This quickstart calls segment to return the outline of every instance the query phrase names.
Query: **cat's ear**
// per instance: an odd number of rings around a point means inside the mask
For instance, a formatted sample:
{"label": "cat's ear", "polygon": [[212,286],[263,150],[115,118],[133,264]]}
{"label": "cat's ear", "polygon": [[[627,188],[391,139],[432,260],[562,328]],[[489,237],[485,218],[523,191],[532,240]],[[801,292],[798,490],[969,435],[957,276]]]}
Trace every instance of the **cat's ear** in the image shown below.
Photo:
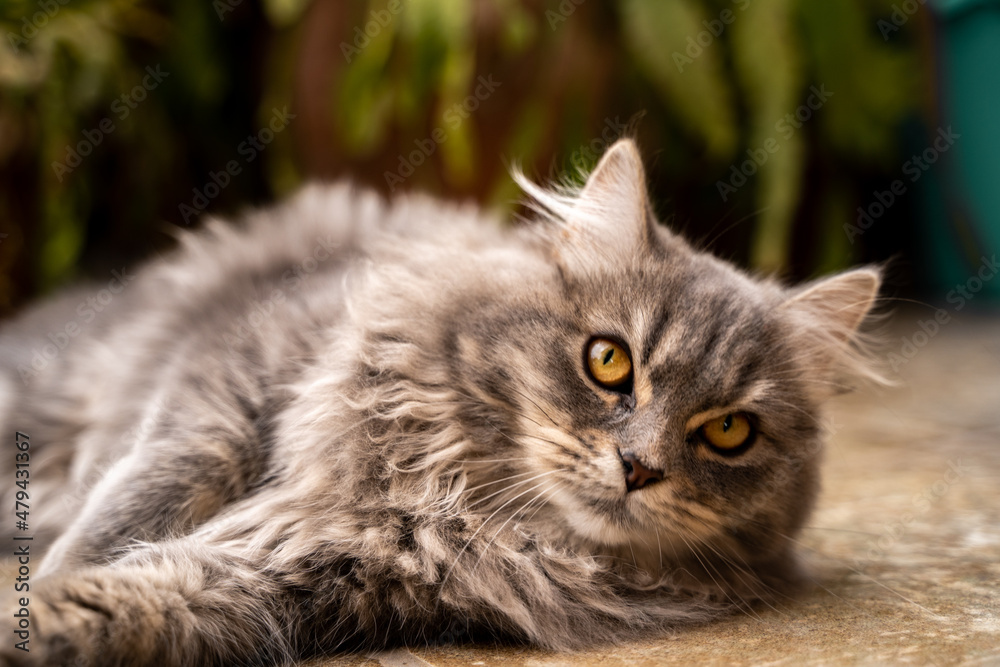
{"label": "cat's ear", "polygon": [[645,173],[638,149],[632,139],[620,139],[609,148],[579,191],[568,187],[557,187],[552,190],[539,187],[515,168],[513,172],[514,179],[533,200],[531,207],[550,223],[539,227],[552,246],[556,261],[569,272],[584,273],[608,266],[633,264],[636,256],[656,242],[655,218],[648,202]]}
{"label": "cat's ear", "polygon": [[537,228],[548,239],[557,262],[570,273],[590,273],[596,268],[631,264],[644,247],[652,243],[656,232],[653,228],[655,221],[648,202],[645,174],[638,149],[631,139],[621,139],[609,148],[580,190],[569,187],[557,187],[551,190],[540,187],[528,179],[517,168],[513,172],[514,179],[533,200],[530,206],[548,222]]}
{"label": "cat's ear", "polygon": [[631,139],[623,139],[616,142],[604,155],[590,175],[576,202],[576,213],[569,222],[581,235],[604,236],[610,232],[627,235],[632,242],[641,240],[638,235],[644,231],[644,223],[648,207],[645,172],[638,149]]}
{"label": "cat's ear", "polygon": [[828,338],[844,343],[851,339],[875,303],[881,283],[881,275],[877,270],[870,268],[860,268],[818,281],[793,294],[781,307],[796,316],[806,327],[822,330]]}
{"label": "cat's ear", "polygon": [[569,264],[584,264],[583,268],[596,262],[628,262],[641,248],[649,243],[652,224],[646,186],[646,176],[638,149],[632,139],[621,139],[609,148],[589,177],[567,216],[560,237],[560,256]]}

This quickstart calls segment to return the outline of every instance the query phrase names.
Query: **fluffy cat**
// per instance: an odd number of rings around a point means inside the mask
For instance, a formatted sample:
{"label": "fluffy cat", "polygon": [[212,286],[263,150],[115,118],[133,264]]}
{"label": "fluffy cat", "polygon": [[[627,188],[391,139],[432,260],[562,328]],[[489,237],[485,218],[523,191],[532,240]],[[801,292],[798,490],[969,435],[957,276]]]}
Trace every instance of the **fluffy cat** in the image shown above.
{"label": "fluffy cat", "polygon": [[[2,394],[4,439],[16,430],[30,437],[33,555],[58,534],[30,579],[30,652],[0,647],[0,662],[12,665],[276,665],[338,650],[459,638],[531,642],[560,650],[624,639],[785,596],[798,576],[791,546],[817,495],[821,435],[819,409],[845,373],[867,373],[856,335],[880,287],[878,271],[862,268],[795,289],[752,277],[690,246],[654,220],[638,150],[626,139],[610,148],[582,189],[544,190],[519,177],[540,214],[533,224],[507,227],[475,210],[412,195],[387,204],[373,194],[342,185],[308,188],[276,209],[253,213],[239,227],[211,220],[203,232],[185,234],[180,249],[138,271],[43,371],[31,366],[37,348],[77,314],[88,295],[73,292],[8,325],[0,341],[6,380]],[[3,461],[3,480],[14,480],[13,448]]]}

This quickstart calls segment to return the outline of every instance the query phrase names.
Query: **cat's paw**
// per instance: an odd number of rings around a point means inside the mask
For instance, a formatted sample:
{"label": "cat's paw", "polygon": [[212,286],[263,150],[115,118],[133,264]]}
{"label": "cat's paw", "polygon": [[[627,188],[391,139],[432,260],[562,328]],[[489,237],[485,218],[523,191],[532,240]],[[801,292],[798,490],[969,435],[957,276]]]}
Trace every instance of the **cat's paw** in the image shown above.
{"label": "cat's paw", "polygon": [[0,667],[95,667],[106,664],[101,655],[101,637],[108,637],[111,614],[106,608],[100,583],[84,581],[62,581],[58,578],[47,578],[36,586],[33,582],[28,606],[29,614],[27,628],[21,630],[27,634],[27,641],[21,641],[26,650],[19,649],[12,641],[0,647]]}
{"label": "cat's paw", "polygon": [[0,648],[0,667],[47,667],[48,664],[38,656],[39,650],[33,649],[27,652],[7,646]]}
{"label": "cat's paw", "polygon": [[37,652],[33,649],[37,642],[34,637],[34,606],[26,607],[22,604],[25,600],[23,595],[5,594],[0,597],[0,612],[5,620],[0,626],[2,637],[0,641],[0,667],[31,667],[44,664],[37,660]]}

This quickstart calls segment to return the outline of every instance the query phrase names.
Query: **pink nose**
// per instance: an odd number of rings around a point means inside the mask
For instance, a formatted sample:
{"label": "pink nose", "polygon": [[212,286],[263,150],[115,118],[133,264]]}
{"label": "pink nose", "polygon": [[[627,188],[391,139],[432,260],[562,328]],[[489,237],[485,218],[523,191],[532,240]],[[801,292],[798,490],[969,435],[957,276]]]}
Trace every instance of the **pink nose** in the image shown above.
{"label": "pink nose", "polygon": [[626,488],[628,492],[636,490],[655,483],[663,479],[662,472],[646,467],[633,453],[623,453],[621,457],[625,471]]}

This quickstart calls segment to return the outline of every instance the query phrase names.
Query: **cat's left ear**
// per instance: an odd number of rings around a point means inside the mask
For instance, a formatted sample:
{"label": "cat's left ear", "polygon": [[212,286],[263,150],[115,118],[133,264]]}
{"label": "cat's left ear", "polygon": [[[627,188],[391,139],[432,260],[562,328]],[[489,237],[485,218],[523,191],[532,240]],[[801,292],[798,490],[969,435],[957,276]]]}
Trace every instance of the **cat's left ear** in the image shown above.
{"label": "cat's left ear", "polygon": [[646,176],[638,149],[632,139],[623,139],[616,142],[603,156],[565,218],[558,250],[561,260],[571,269],[582,269],[614,263],[629,263],[636,253],[651,242],[654,221],[650,212],[646,186]]}
{"label": "cat's left ear", "polygon": [[851,339],[874,305],[881,283],[881,274],[876,270],[869,267],[846,272],[817,282],[794,294],[781,307],[800,319],[806,327],[819,329],[834,340],[844,343]]}

